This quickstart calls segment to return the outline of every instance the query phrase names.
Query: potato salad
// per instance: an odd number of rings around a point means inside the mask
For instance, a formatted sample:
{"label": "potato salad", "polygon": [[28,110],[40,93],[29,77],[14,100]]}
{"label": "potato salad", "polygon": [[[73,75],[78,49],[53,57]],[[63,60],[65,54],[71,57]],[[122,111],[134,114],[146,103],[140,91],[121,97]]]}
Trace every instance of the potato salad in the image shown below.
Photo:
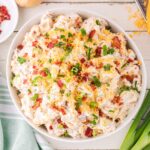
{"label": "potato salad", "polygon": [[31,120],[35,125],[45,127],[48,133],[53,136],[60,137],[65,137],[77,139],[93,137],[114,131],[124,120],[130,113],[138,100],[141,88],[142,80],[141,70],[140,67],[141,63],[138,59],[134,51],[127,46],[127,42],[123,34],[113,32],[108,22],[104,19],[100,17],[94,17],[84,18],[78,14],[60,15],[55,16],[48,13],[41,18],[40,23],[32,27],[30,31],[26,33],[22,42],[17,45],[12,57],[11,64],[12,79],[11,84],[15,89],[19,99],[20,106],[25,116]]}

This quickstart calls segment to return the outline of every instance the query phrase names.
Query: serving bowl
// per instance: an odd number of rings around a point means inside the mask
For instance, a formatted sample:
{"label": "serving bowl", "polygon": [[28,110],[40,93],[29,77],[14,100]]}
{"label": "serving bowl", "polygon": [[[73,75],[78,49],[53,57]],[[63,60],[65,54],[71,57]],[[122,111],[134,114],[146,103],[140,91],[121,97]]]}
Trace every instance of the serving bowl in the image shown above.
{"label": "serving bowl", "polygon": [[107,133],[103,135],[98,135],[100,136],[84,139],[77,139],[57,137],[53,136],[48,134],[47,130],[45,128],[36,126],[30,119],[25,116],[21,110],[21,107],[19,103],[19,98],[18,98],[16,90],[12,87],[11,86],[10,82],[11,80],[11,67],[10,69],[11,60],[13,52],[19,43],[21,43],[24,37],[25,33],[29,31],[33,25],[37,24],[39,23],[41,18],[44,13],[40,14],[37,16],[28,21],[20,30],[14,39],[10,47],[9,54],[8,54],[6,71],[7,81],[8,86],[10,93],[10,95],[16,107],[19,111],[23,117],[31,126],[42,134],[52,139],[63,141],[72,142],[87,142],[92,140],[105,138],[115,133],[116,133],[125,127],[135,116],[139,109],[142,104],[146,90],[146,85],[147,81],[146,70],[144,62],[142,56],[140,52],[133,41],[132,40],[124,31],[121,27],[114,22],[107,18],[98,14],[99,13],[95,13],[83,10],[63,8],[64,9],[53,9],[48,12],[55,16],[63,14],[67,14],[72,13],[72,12],[77,13],[84,18],[87,18],[93,16],[97,17],[101,17],[108,21],[108,22],[111,27],[113,32],[122,32],[125,36],[128,42],[128,47],[129,47],[134,50],[136,54],[138,59],[141,63],[142,81],[142,87],[138,101],[136,104],[135,108],[132,111],[125,119],[121,125],[115,130],[113,132]]}

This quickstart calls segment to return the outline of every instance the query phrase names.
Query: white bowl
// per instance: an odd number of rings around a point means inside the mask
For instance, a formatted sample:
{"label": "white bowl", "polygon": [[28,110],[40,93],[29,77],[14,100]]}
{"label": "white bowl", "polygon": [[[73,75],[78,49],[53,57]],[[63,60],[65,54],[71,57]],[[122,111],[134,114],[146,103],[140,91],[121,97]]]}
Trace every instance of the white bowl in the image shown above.
{"label": "white bowl", "polygon": [[145,65],[141,54],[137,47],[130,37],[126,34],[122,28],[112,21],[102,16],[97,13],[95,13],[87,11],[75,9],[71,9],[66,8],[62,9],[55,9],[48,11],[54,15],[67,14],[72,13],[70,12],[75,12],[79,14],[84,18],[94,16],[101,17],[107,20],[112,28],[113,31],[118,32],[122,32],[125,36],[128,42],[128,45],[134,50],[137,55],[138,59],[141,61],[142,65],[141,64],[142,76],[142,89],[137,103],[134,109],[127,117],[121,125],[114,131],[110,133],[86,139],[76,139],[62,138],[49,135],[45,128],[41,128],[43,127],[38,127],[34,124],[33,124],[31,120],[26,117],[21,110],[21,108],[19,104],[17,103],[18,99],[15,89],[10,85],[11,75],[11,69],[10,67],[11,59],[13,52],[16,47],[23,39],[26,32],[28,32],[33,25],[39,23],[43,13],[35,17],[30,20],[23,26],[14,39],[10,47],[10,48],[7,60],[7,69],[6,67],[7,82],[11,97],[15,105],[24,118],[31,126],[44,135],[52,139],[63,141],[72,142],[87,142],[92,140],[105,138],[117,132],[122,129],[134,118],[140,107],[141,106],[145,95],[147,82],[147,76]]}
{"label": "white bowl", "polygon": [[1,43],[8,39],[8,37],[12,34],[16,27],[18,22],[18,8],[15,2],[15,0],[0,0],[0,5],[2,5],[6,6],[11,17],[11,19],[9,20],[4,21],[1,25],[0,29],[2,29],[2,31],[0,35],[0,43]]}

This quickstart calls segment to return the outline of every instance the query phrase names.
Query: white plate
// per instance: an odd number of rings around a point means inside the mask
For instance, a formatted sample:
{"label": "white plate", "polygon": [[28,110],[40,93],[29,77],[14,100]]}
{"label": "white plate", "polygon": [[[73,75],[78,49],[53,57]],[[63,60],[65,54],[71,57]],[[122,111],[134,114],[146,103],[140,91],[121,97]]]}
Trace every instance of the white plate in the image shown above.
{"label": "white plate", "polygon": [[92,16],[101,17],[107,20],[109,23],[111,27],[114,32],[122,32],[125,36],[131,49],[133,49],[141,63],[142,83],[142,87],[140,95],[137,103],[136,106],[123,122],[117,129],[112,132],[102,135],[95,137],[85,139],[81,139],[63,138],[50,135],[48,133],[46,129],[41,127],[36,126],[30,119],[25,116],[21,109],[20,102],[19,104],[19,99],[16,93],[16,90],[12,87],[10,83],[11,81],[11,63],[12,55],[17,45],[22,42],[23,39],[25,34],[30,30],[32,26],[39,23],[41,18],[46,12],[36,16],[33,18],[32,18],[24,25],[22,27],[13,40],[11,44],[7,59],[6,71],[7,83],[9,89],[10,95],[16,107],[22,115],[23,117],[31,126],[42,134],[50,138],[50,139],[54,139],[58,141],[69,142],[76,142],[80,143],[83,142],[87,142],[98,139],[103,139],[105,136],[105,138],[117,132],[125,127],[135,116],[141,106],[142,105],[146,90],[147,84],[147,75],[144,60],[143,62],[143,58],[139,50],[133,41],[128,35],[128,34],[124,32],[124,31],[121,27],[111,20],[105,17],[100,15],[100,14],[84,10],[77,9],[61,8],[55,8],[57,9],[53,9],[49,10],[50,13],[55,16],[63,14],[69,14],[73,12],[80,14],[83,18],[87,18]]}
{"label": "white plate", "polygon": [[9,13],[11,17],[11,19],[9,20],[7,20],[3,22],[2,23],[0,26],[0,28],[2,31],[0,35],[0,43],[4,42],[7,38],[8,40],[8,37],[12,34],[16,27],[18,20],[18,8],[14,0],[0,0],[0,5],[2,5],[6,6]]}

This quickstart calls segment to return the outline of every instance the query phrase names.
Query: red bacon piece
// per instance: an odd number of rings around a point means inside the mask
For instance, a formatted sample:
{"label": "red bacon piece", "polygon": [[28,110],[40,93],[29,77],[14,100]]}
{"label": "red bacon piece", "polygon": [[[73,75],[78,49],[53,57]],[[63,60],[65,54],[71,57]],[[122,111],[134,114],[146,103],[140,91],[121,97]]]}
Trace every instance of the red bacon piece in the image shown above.
{"label": "red bacon piece", "polygon": [[94,34],[95,36],[96,30],[95,29],[93,30],[89,33],[89,38],[93,38]]}
{"label": "red bacon piece", "polygon": [[93,129],[89,128],[91,127],[86,127],[88,128],[85,130],[85,136],[90,137],[94,136],[93,135]]}
{"label": "red bacon piece", "polygon": [[121,47],[121,42],[117,36],[115,36],[112,40],[112,47],[114,47],[120,49]]}

